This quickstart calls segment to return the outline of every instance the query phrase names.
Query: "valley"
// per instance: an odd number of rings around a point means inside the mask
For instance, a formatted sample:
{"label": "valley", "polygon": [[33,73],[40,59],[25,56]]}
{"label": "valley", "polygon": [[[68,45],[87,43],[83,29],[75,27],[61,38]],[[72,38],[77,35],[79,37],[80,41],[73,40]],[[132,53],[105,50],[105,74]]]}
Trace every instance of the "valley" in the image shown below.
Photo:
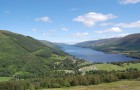
{"label": "valley", "polygon": [[[0,52],[0,88],[1,90],[5,90],[5,88],[8,88],[8,90],[24,90],[29,89],[31,90],[47,88],[61,88],[61,90],[64,86],[65,88],[69,87],[73,89],[82,88],[90,88],[90,86],[89,85],[95,85],[103,83],[110,83],[122,80],[128,80],[132,79],[139,80],[140,66],[139,68],[140,63],[138,59],[124,56],[126,55],[112,54],[105,54],[105,53],[88,48],[79,47],[72,45],[62,44],[52,43],[48,41],[41,40],[41,41],[35,39],[29,36],[22,35],[17,33],[9,32],[10,31],[1,30],[0,33],[0,47],[1,45]],[[73,86],[77,87],[73,88]],[[95,88],[93,87],[91,86],[91,88]],[[82,84],[82,87],[78,87],[81,86]]]}
{"label": "valley", "polygon": [[140,6],[140,0],[0,0],[0,90],[140,90],[140,22],[140,14],[139,10]]}
{"label": "valley", "polygon": [[61,47],[63,51],[69,54],[78,58],[81,58],[87,61],[92,62],[105,62],[103,63],[112,62],[121,62],[132,61],[139,60],[134,58],[128,57],[126,56],[120,53],[120,54],[115,53],[117,54],[110,53],[110,54],[108,53],[107,55],[105,52],[97,51],[93,49],[90,49],[90,46],[89,48],[83,47],[77,47],[73,45],[62,45],[58,46]]}

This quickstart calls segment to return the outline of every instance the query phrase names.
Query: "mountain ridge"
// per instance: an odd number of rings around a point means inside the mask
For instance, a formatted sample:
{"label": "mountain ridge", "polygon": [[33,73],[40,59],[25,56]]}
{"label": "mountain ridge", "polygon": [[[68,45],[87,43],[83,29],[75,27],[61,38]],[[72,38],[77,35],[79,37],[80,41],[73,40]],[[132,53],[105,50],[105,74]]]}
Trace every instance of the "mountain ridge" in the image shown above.
{"label": "mountain ridge", "polygon": [[[68,62],[71,64],[72,62],[67,58],[68,56],[68,54],[64,53],[64,52],[54,48],[50,47],[49,46],[44,44],[38,40],[35,39],[29,36],[25,36],[21,34],[11,32],[3,30],[0,30],[0,47],[1,45],[0,52],[0,76],[9,76],[17,78],[26,78],[28,75],[28,79],[30,77],[35,77],[42,76],[51,75],[51,73],[56,72],[53,70],[55,65],[57,61],[58,64],[56,66],[60,64],[64,65],[64,62]],[[57,69],[66,68],[64,69],[70,68],[66,65],[55,69]]]}
{"label": "mountain ridge", "polygon": [[131,57],[140,58],[140,33],[135,33],[137,34],[131,34],[121,38],[116,38],[104,39],[100,40],[92,41],[83,42],[75,44],[75,46],[84,47],[85,47],[101,51],[108,53],[113,53],[124,54]]}

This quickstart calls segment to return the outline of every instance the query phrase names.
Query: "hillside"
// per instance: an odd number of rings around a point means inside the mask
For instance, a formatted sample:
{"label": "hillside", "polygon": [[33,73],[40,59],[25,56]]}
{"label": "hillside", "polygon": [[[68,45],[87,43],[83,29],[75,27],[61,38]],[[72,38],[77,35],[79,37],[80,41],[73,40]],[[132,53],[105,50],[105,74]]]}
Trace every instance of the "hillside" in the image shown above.
{"label": "hillside", "polygon": [[140,51],[140,34],[132,34],[130,35],[129,35],[119,40],[117,45],[120,46],[121,46],[125,47],[129,49],[129,48],[132,49],[139,49]]}
{"label": "hillside", "polygon": [[139,58],[140,58],[140,35],[139,33],[137,34],[133,34],[126,36],[122,38],[116,38],[106,39],[93,41],[89,41],[76,44],[76,46],[85,47],[91,48],[97,50],[102,51],[108,53],[117,53],[124,54],[128,56]]}
{"label": "hillside", "polygon": [[[31,37],[7,31],[1,30],[0,31],[0,76],[4,76],[20,78],[26,78],[40,76],[44,76],[49,75],[50,72],[54,73],[53,72],[54,66],[59,68],[54,69],[56,70],[67,69],[72,69],[73,67],[72,68],[69,66],[67,66],[73,62],[71,61],[67,58],[68,56],[67,54],[60,50],[57,50],[49,46],[51,45],[48,44],[46,45],[35,39]],[[68,62],[70,63],[64,66],[63,65],[64,63]],[[52,46],[56,46],[54,45],[52,44]],[[54,64],[58,63],[57,64],[57,65]],[[58,66],[61,65],[63,66]]]}
{"label": "hillside", "polygon": [[75,46],[86,47],[97,46],[101,46],[111,42],[119,40],[121,38],[110,38],[108,39],[103,39],[99,40],[87,41],[75,44],[77,45]]}
{"label": "hillside", "polygon": [[51,42],[45,40],[41,40],[39,41],[46,45],[52,48],[56,49],[60,48],[58,46]]}
{"label": "hillside", "polygon": [[[45,44],[31,37],[7,31],[1,30],[0,33],[0,47],[1,45],[0,52],[0,89],[3,90],[32,90],[44,88],[52,88],[76,86],[83,85],[85,86],[90,85],[94,85],[102,83],[107,83],[116,81],[124,79],[135,79],[139,78],[140,73],[139,68],[138,69],[139,64],[133,64],[127,63],[124,68],[120,66],[110,64],[106,65],[107,64],[100,64],[102,65],[97,64],[93,64],[81,59],[75,58],[52,46],[56,46],[54,44],[50,42],[46,42]],[[104,67],[108,66],[109,65],[110,65],[109,71],[108,68],[104,71]],[[99,68],[97,69],[92,69],[91,66]],[[115,71],[116,67],[118,67],[117,71]],[[121,65],[125,65],[123,64],[118,64]],[[118,71],[119,70],[124,70],[122,71]]]}

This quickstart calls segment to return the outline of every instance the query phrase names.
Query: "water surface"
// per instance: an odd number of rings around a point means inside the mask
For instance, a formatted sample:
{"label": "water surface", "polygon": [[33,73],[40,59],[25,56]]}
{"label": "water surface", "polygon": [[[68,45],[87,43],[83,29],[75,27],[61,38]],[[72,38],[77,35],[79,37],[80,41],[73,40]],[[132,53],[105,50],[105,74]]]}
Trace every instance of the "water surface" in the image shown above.
{"label": "water surface", "polygon": [[61,45],[62,49],[67,53],[76,57],[84,59],[91,62],[118,62],[129,61],[136,60],[136,59],[129,57],[124,56],[126,55],[116,54],[108,54],[98,51],[88,48],[76,47],[77,46],[67,45]]}

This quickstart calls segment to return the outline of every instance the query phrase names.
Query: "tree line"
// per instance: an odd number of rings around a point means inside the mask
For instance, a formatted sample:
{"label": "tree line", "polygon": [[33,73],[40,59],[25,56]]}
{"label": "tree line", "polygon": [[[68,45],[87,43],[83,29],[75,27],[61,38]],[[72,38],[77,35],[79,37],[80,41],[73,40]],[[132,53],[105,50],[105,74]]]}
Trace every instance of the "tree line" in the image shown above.
{"label": "tree line", "polygon": [[120,71],[109,71],[111,72],[105,71],[90,71],[86,72],[83,76],[81,73],[68,73],[60,72],[62,73],[57,73],[53,76],[33,78],[24,80],[14,79],[10,81],[4,82],[0,82],[0,90],[28,90],[26,89],[33,90],[43,88],[59,88],[64,87],[77,86],[82,85],[86,86],[90,85],[94,85],[102,83],[108,83],[117,81],[127,79],[127,80],[132,79],[140,78],[140,71],[136,69],[126,69],[128,70]]}

